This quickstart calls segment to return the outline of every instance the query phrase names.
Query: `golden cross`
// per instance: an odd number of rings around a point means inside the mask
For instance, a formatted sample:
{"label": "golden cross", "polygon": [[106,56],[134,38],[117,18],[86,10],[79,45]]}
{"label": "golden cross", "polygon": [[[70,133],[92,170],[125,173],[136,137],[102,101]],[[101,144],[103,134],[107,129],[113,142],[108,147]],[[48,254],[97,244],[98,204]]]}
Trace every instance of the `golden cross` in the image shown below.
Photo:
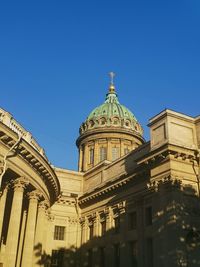
{"label": "golden cross", "polygon": [[114,79],[115,73],[114,72],[110,72],[109,75],[111,79],[111,85],[115,84],[114,83]]}

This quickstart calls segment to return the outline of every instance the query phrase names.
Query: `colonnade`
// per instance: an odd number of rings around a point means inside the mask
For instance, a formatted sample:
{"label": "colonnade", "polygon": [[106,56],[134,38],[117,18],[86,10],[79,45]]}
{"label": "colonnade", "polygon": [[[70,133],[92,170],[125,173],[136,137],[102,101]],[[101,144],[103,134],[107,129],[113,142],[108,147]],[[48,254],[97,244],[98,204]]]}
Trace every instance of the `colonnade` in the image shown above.
{"label": "colonnade", "polygon": [[124,207],[116,208],[118,209],[114,211],[111,207],[107,207],[103,212],[95,212],[94,214],[87,216],[82,217],[80,221],[81,227],[81,243],[82,245],[88,242],[90,238],[90,228],[92,225],[93,231],[93,237],[100,237],[104,234],[102,229],[104,222],[105,224],[105,231],[108,232],[115,227],[115,225],[114,221],[116,217],[118,217],[122,224],[123,222],[121,221],[122,217],[121,216],[125,211]]}
{"label": "colonnade", "polygon": [[[34,246],[40,243],[41,245],[43,242],[43,236],[45,229],[46,210],[48,206],[48,204],[42,196],[40,191],[36,189],[29,191],[28,190],[29,181],[25,177],[20,177],[7,184],[2,190],[0,200],[0,234],[1,238],[0,263],[3,263],[3,267],[28,267],[37,266],[34,260]],[[5,214],[8,212],[7,207],[7,198],[9,190],[13,190],[13,197],[11,207],[7,232],[6,240],[2,240],[4,234],[6,235],[3,231],[3,226],[5,218],[9,214]],[[23,208],[25,199],[25,193],[28,200],[28,209],[27,211]]]}
{"label": "colonnade", "polygon": [[[101,146],[105,147],[106,149],[106,160],[110,161],[111,162],[116,159],[125,155],[125,148],[126,148],[130,151],[135,149],[138,146],[135,141],[127,139],[118,138],[116,137],[113,142],[113,138],[104,138],[102,142],[101,140],[102,138],[91,140],[80,145],[79,148],[79,171],[86,171],[90,168],[97,165],[100,161],[100,152],[99,150]],[[117,157],[113,159],[112,150],[113,146],[119,149]],[[93,149],[93,154],[94,152],[93,159],[93,163],[90,162],[90,157],[89,153],[90,149]]]}

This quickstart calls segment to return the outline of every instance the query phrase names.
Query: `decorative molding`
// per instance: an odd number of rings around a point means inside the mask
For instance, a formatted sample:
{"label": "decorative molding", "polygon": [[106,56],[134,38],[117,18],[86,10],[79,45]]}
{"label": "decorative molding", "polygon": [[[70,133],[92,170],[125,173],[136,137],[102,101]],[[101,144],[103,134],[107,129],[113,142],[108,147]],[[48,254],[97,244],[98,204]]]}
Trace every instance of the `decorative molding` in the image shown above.
{"label": "decorative molding", "polygon": [[61,194],[60,196],[59,194],[58,200],[57,198],[56,204],[66,205],[68,206],[72,206],[76,205],[76,200],[73,198],[67,197],[69,196],[64,196]]}
{"label": "decorative molding", "polygon": [[[35,170],[44,182],[46,185],[48,180],[49,184],[52,188],[52,192],[54,192],[54,197],[55,199],[58,194],[60,189],[57,179],[57,177],[52,166],[51,166],[46,157],[42,156],[40,152],[38,156],[38,152],[37,150],[33,151],[34,147],[33,146],[29,147],[31,148],[27,147],[28,141],[26,144],[26,140],[22,137],[22,141],[17,148],[17,154],[31,166],[31,168]],[[13,137],[7,135],[6,131],[1,130],[0,133],[0,141],[6,146],[10,149],[15,141]],[[0,173],[1,171],[1,161],[0,163]],[[36,157],[35,153],[36,151],[37,155]]]}
{"label": "decorative molding", "polygon": [[39,209],[46,211],[48,210],[46,209],[48,209],[50,205],[48,201],[46,200],[44,200],[40,202],[39,201],[38,208]]}
{"label": "decorative molding", "polygon": [[68,223],[72,225],[76,225],[79,221],[76,217],[68,217]]}

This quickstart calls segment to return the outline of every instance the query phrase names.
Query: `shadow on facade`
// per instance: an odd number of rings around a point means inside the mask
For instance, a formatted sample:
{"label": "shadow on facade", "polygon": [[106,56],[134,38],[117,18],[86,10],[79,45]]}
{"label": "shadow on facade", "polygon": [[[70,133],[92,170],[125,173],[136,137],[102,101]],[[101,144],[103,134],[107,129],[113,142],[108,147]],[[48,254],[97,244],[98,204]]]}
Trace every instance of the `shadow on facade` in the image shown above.
{"label": "shadow on facade", "polygon": [[[35,254],[38,259],[38,265],[46,267],[155,267],[196,267],[200,266],[200,199],[197,193],[189,183],[183,185],[181,181],[169,175],[157,183],[152,183],[150,177],[150,171],[151,167],[143,167],[137,168],[134,159],[134,154],[127,157],[125,163],[126,176],[119,177],[119,180],[130,176],[129,182],[114,189],[114,191],[108,191],[96,199],[92,199],[82,205],[80,209],[85,210],[98,202],[104,203],[108,200],[106,206],[102,212],[102,216],[108,220],[107,215],[110,208],[113,214],[112,220],[116,222],[110,224],[109,230],[99,233],[95,236],[93,227],[88,227],[93,230],[89,233],[86,239],[87,241],[78,248],[73,247],[67,248],[62,247],[48,255],[43,251],[39,243],[35,248]],[[94,211],[88,217],[90,226],[94,223]],[[135,214],[135,223],[131,222],[131,216]],[[120,203],[126,203],[124,208]],[[109,180],[105,187],[110,185]],[[100,215],[99,223],[101,223],[101,213]],[[120,220],[115,220],[115,218],[120,218]]]}
{"label": "shadow on facade", "polygon": [[[96,237],[91,234],[88,241],[79,248],[71,247],[69,249],[61,248],[56,251],[52,251],[52,255],[47,255],[41,248],[41,243],[35,247],[35,254],[38,259],[38,265],[46,267],[125,267],[151,267],[155,266],[164,267],[195,267],[200,266],[200,233],[199,229],[200,215],[200,204],[199,199],[195,194],[195,192],[191,186],[182,187],[180,181],[173,182],[169,180],[159,184],[156,189],[149,188],[148,202],[151,199],[147,206],[146,201],[143,197],[135,199],[135,209],[138,213],[136,229],[130,229],[129,220],[129,216],[133,211],[128,207],[132,204],[127,202],[127,209],[125,213],[120,214],[120,223],[114,226],[100,237]],[[152,221],[144,215],[150,204],[152,208]],[[111,200],[112,204],[119,200],[120,192],[117,196]]]}
{"label": "shadow on facade", "polygon": [[155,190],[153,190],[152,194],[154,205],[154,209],[153,224],[152,224],[154,236],[154,254],[161,266],[167,266],[163,263],[168,261],[168,266],[193,267],[200,266],[200,224],[199,226],[200,218],[200,200],[192,186],[188,185],[183,186],[180,180],[169,180],[160,183]]}

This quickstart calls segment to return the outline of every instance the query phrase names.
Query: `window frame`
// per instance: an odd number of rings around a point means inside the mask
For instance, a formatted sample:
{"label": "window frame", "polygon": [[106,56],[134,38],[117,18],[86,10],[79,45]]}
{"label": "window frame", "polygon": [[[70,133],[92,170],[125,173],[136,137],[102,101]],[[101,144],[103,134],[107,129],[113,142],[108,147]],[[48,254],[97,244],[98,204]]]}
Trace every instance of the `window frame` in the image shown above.
{"label": "window frame", "polygon": [[101,162],[107,159],[107,147],[103,146],[102,145],[99,149],[99,158],[100,162]]}
{"label": "window frame", "polygon": [[117,160],[120,156],[120,147],[116,146],[113,146],[112,149],[112,161],[113,161]]}
{"label": "window frame", "polygon": [[63,241],[65,240],[65,235],[66,227],[64,226],[59,225],[55,225],[54,228],[54,240]]}

